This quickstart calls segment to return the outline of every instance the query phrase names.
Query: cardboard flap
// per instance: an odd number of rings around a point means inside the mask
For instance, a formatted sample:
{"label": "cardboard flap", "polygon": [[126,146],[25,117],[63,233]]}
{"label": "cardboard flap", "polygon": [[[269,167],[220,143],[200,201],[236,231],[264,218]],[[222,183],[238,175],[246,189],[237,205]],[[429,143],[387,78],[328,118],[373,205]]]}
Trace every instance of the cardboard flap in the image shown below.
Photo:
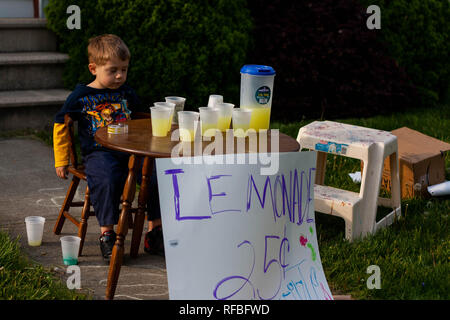
{"label": "cardboard flap", "polygon": [[423,160],[440,154],[450,150],[450,144],[416,131],[407,127],[403,127],[390,132],[398,138],[399,157],[412,163],[417,163]]}

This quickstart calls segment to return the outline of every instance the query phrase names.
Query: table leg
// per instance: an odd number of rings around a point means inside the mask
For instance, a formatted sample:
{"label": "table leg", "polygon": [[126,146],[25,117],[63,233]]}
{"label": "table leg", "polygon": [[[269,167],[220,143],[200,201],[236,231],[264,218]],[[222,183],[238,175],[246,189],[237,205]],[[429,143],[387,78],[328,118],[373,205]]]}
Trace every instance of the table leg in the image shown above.
{"label": "table leg", "polygon": [[321,185],[325,185],[324,184],[326,169],[327,153],[319,151],[317,153],[316,169],[316,173],[315,184]]}
{"label": "table leg", "polygon": [[138,198],[138,209],[134,221],[134,226],[132,234],[132,239],[130,251],[130,257],[134,258],[137,257],[142,236],[143,230],[143,226],[145,218],[145,210],[148,198],[148,186],[150,181],[150,177],[153,169],[153,161],[149,157],[145,157],[143,162],[142,171],[142,180]]}
{"label": "table leg", "polygon": [[136,157],[132,154],[129,159],[128,168],[129,170],[123,193],[123,197],[122,208],[117,228],[117,238],[112,253],[109,269],[106,293],[106,300],[112,300],[114,296],[123,259],[125,238],[128,231],[128,217],[131,213],[130,211],[132,202],[134,198],[136,186],[135,168],[136,162]]}

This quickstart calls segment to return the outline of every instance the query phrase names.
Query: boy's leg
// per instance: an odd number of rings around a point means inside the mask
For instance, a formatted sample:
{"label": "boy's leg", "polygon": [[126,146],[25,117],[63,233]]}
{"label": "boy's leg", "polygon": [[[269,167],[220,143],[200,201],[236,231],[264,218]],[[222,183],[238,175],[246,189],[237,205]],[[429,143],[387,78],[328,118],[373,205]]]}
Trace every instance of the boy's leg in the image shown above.
{"label": "boy's leg", "polygon": [[123,153],[103,151],[95,151],[84,158],[85,167],[92,205],[101,230],[100,243],[103,255],[106,259],[110,256],[115,239],[115,234],[112,225],[117,224],[119,217],[119,210],[120,198],[122,194],[128,171],[128,155]]}
{"label": "boy's leg", "polygon": [[149,253],[154,254],[164,254],[164,250],[161,218],[159,198],[157,179],[156,170],[156,166],[154,165],[150,180],[148,191],[149,192],[148,197],[147,207],[148,221],[149,221],[148,228],[149,232],[146,233],[144,245],[145,244],[144,250]]}

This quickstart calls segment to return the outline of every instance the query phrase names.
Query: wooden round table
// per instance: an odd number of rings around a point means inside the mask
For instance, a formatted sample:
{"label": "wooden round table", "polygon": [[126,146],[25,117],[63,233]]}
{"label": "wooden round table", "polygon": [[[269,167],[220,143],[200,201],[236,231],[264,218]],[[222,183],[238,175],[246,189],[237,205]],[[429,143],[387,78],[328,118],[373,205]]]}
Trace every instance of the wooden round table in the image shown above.
{"label": "wooden round table", "polygon": [[[154,137],[152,134],[151,119],[127,120],[128,133],[122,134],[109,134],[106,127],[98,129],[95,135],[95,140],[106,148],[131,154],[128,166],[129,171],[124,188],[122,199],[122,208],[117,228],[117,239],[111,256],[106,293],[106,299],[113,299],[116,288],[124,253],[124,244],[131,212],[131,205],[134,199],[136,186],[136,167],[142,162],[142,180],[138,200],[138,208],[134,219],[130,253],[131,258],[137,256],[142,235],[145,216],[145,208],[147,201],[147,191],[151,173],[153,169],[153,158],[167,158],[172,157],[202,155],[204,151],[212,155],[232,153],[273,152],[299,152],[300,146],[296,140],[289,136],[269,129],[266,134],[251,134],[245,138],[234,138],[231,130],[207,141],[198,141],[190,143],[181,143],[178,139],[177,130],[179,126],[173,125],[167,137]],[[222,144],[214,142],[222,137]],[[213,142],[215,147],[211,148]]]}

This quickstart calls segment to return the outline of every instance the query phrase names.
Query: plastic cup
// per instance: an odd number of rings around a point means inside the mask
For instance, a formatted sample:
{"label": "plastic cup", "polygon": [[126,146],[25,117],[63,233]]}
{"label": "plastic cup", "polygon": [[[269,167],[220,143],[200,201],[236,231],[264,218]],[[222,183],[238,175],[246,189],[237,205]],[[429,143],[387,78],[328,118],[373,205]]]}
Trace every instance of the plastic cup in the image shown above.
{"label": "plastic cup", "polygon": [[78,264],[78,257],[79,249],[81,238],[76,236],[65,236],[60,238],[62,250],[62,253],[64,265],[74,265]]}
{"label": "plastic cup", "polygon": [[180,140],[183,142],[189,142],[194,141],[195,135],[195,133],[197,129],[199,117],[200,116],[198,112],[190,111],[179,111],[178,114],[179,126],[180,136]]}
{"label": "plastic cup", "polygon": [[169,122],[170,122],[171,108],[167,107],[159,106],[153,106],[155,107],[150,107],[151,112],[152,134],[153,136],[158,137],[165,137],[170,129]]}
{"label": "plastic cup", "polygon": [[231,121],[232,117],[232,113],[234,106],[234,104],[228,103],[220,103],[216,104],[216,106],[219,110],[218,129],[224,132],[228,129],[230,128]]}
{"label": "plastic cup", "polygon": [[40,246],[42,242],[44,226],[45,222],[45,218],[40,216],[29,216],[25,218],[26,227],[28,242],[29,246]]}
{"label": "plastic cup", "polygon": [[219,110],[218,108],[210,107],[200,107],[199,110],[202,136],[206,137],[210,137],[215,136],[215,132],[218,128]]}
{"label": "plastic cup", "polygon": [[232,111],[233,135],[237,137],[244,137],[247,135],[247,131],[250,127],[250,123],[252,112],[252,110],[237,108]]}
{"label": "plastic cup", "polygon": [[161,106],[170,108],[171,110],[169,125],[168,132],[170,132],[173,121],[173,118],[175,111],[176,104],[171,102],[156,102],[155,101],[154,106]]}
{"label": "plastic cup", "polygon": [[166,102],[175,103],[176,106],[173,118],[172,123],[177,124],[178,124],[178,113],[179,111],[183,111],[184,109],[186,98],[177,96],[169,96],[165,97],[165,99]]}
{"label": "plastic cup", "polygon": [[219,103],[223,103],[223,95],[213,94],[209,96],[208,105],[206,106],[211,107],[215,107],[215,105]]}
{"label": "plastic cup", "polygon": [[269,129],[271,108],[273,95],[273,88],[275,73],[274,69],[270,66],[258,65],[244,65],[241,69],[241,80],[240,103],[240,107],[244,109],[248,109],[252,110],[252,116],[250,124],[250,128],[254,129],[257,131],[261,129]]}

